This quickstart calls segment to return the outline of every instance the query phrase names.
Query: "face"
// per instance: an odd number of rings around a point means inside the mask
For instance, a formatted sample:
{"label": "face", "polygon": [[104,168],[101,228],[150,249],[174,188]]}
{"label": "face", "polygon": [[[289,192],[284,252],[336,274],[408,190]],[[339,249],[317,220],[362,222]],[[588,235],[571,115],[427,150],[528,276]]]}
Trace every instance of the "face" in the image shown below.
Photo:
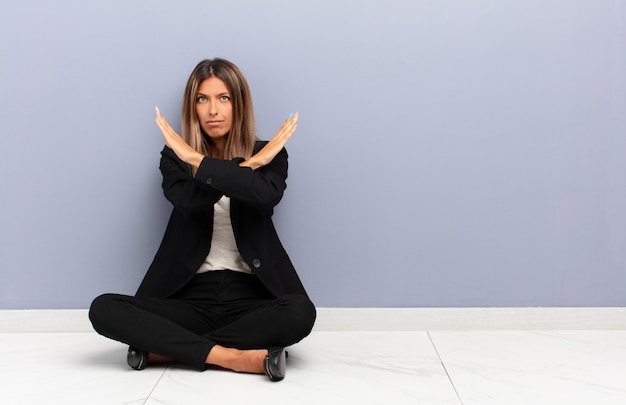
{"label": "face", "polygon": [[196,97],[196,111],[200,125],[205,134],[210,137],[213,142],[217,144],[222,144],[226,140],[225,136],[229,133],[232,125],[232,109],[231,96],[225,83],[220,79],[216,77],[209,77],[201,82]]}

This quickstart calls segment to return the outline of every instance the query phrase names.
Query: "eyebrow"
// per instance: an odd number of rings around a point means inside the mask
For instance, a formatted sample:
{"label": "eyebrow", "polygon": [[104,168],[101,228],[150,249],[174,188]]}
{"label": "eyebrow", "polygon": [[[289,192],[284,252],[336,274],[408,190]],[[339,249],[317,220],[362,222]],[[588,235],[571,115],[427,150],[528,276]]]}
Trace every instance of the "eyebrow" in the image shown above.
{"label": "eyebrow", "polygon": [[[221,96],[226,95],[230,96],[229,92],[223,92],[218,94],[217,95],[217,96]],[[207,97],[208,95],[204,93],[200,92],[199,93],[198,91],[197,96],[203,96]]]}

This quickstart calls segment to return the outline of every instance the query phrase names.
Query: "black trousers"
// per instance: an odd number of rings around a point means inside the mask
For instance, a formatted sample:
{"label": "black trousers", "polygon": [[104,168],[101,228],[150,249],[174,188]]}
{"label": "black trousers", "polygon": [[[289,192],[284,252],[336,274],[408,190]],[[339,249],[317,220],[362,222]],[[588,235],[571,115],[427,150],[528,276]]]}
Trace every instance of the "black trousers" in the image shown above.
{"label": "black trousers", "polygon": [[187,285],[173,296],[164,299],[136,297],[116,294],[104,294],[94,300],[90,308],[89,317],[95,330],[102,335],[138,348],[184,362],[200,369],[205,369],[205,359],[214,345],[243,349],[262,349],[272,347],[286,347],[299,341],[310,333],[316,317],[315,307],[307,296],[295,294],[277,298],[270,294],[254,275],[231,271],[213,271],[195,275]]}

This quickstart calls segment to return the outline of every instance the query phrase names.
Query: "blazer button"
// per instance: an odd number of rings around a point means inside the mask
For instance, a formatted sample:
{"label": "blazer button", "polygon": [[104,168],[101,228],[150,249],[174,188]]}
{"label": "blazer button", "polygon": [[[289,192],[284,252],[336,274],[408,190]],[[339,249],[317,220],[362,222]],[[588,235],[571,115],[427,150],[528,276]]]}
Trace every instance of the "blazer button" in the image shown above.
{"label": "blazer button", "polygon": [[210,185],[212,182],[212,178],[207,178],[206,180],[206,184]]}
{"label": "blazer button", "polygon": [[261,261],[258,259],[254,259],[252,262],[253,267],[257,269],[261,267]]}

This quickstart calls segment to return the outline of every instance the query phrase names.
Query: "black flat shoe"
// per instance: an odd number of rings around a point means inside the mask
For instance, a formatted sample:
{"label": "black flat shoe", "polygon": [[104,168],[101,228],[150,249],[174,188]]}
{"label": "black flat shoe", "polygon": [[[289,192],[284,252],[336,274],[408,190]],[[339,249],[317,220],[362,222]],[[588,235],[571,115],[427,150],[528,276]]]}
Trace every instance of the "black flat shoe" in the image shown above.
{"label": "black flat shoe", "polygon": [[136,370],[142,370],[146,368],[148,364],[148,360],[149,352],[140,350],[134,347],[130,346],[127,353],[127,362],[130,367]]}
{"label": "black flat shoe", "polygon": [[270,381],[279,381],[285,378],[286,370],[286,352],[284,348],[278,347],[268,348],[268,354],[265,358],[264,363],[265,374],[269,377]]}

